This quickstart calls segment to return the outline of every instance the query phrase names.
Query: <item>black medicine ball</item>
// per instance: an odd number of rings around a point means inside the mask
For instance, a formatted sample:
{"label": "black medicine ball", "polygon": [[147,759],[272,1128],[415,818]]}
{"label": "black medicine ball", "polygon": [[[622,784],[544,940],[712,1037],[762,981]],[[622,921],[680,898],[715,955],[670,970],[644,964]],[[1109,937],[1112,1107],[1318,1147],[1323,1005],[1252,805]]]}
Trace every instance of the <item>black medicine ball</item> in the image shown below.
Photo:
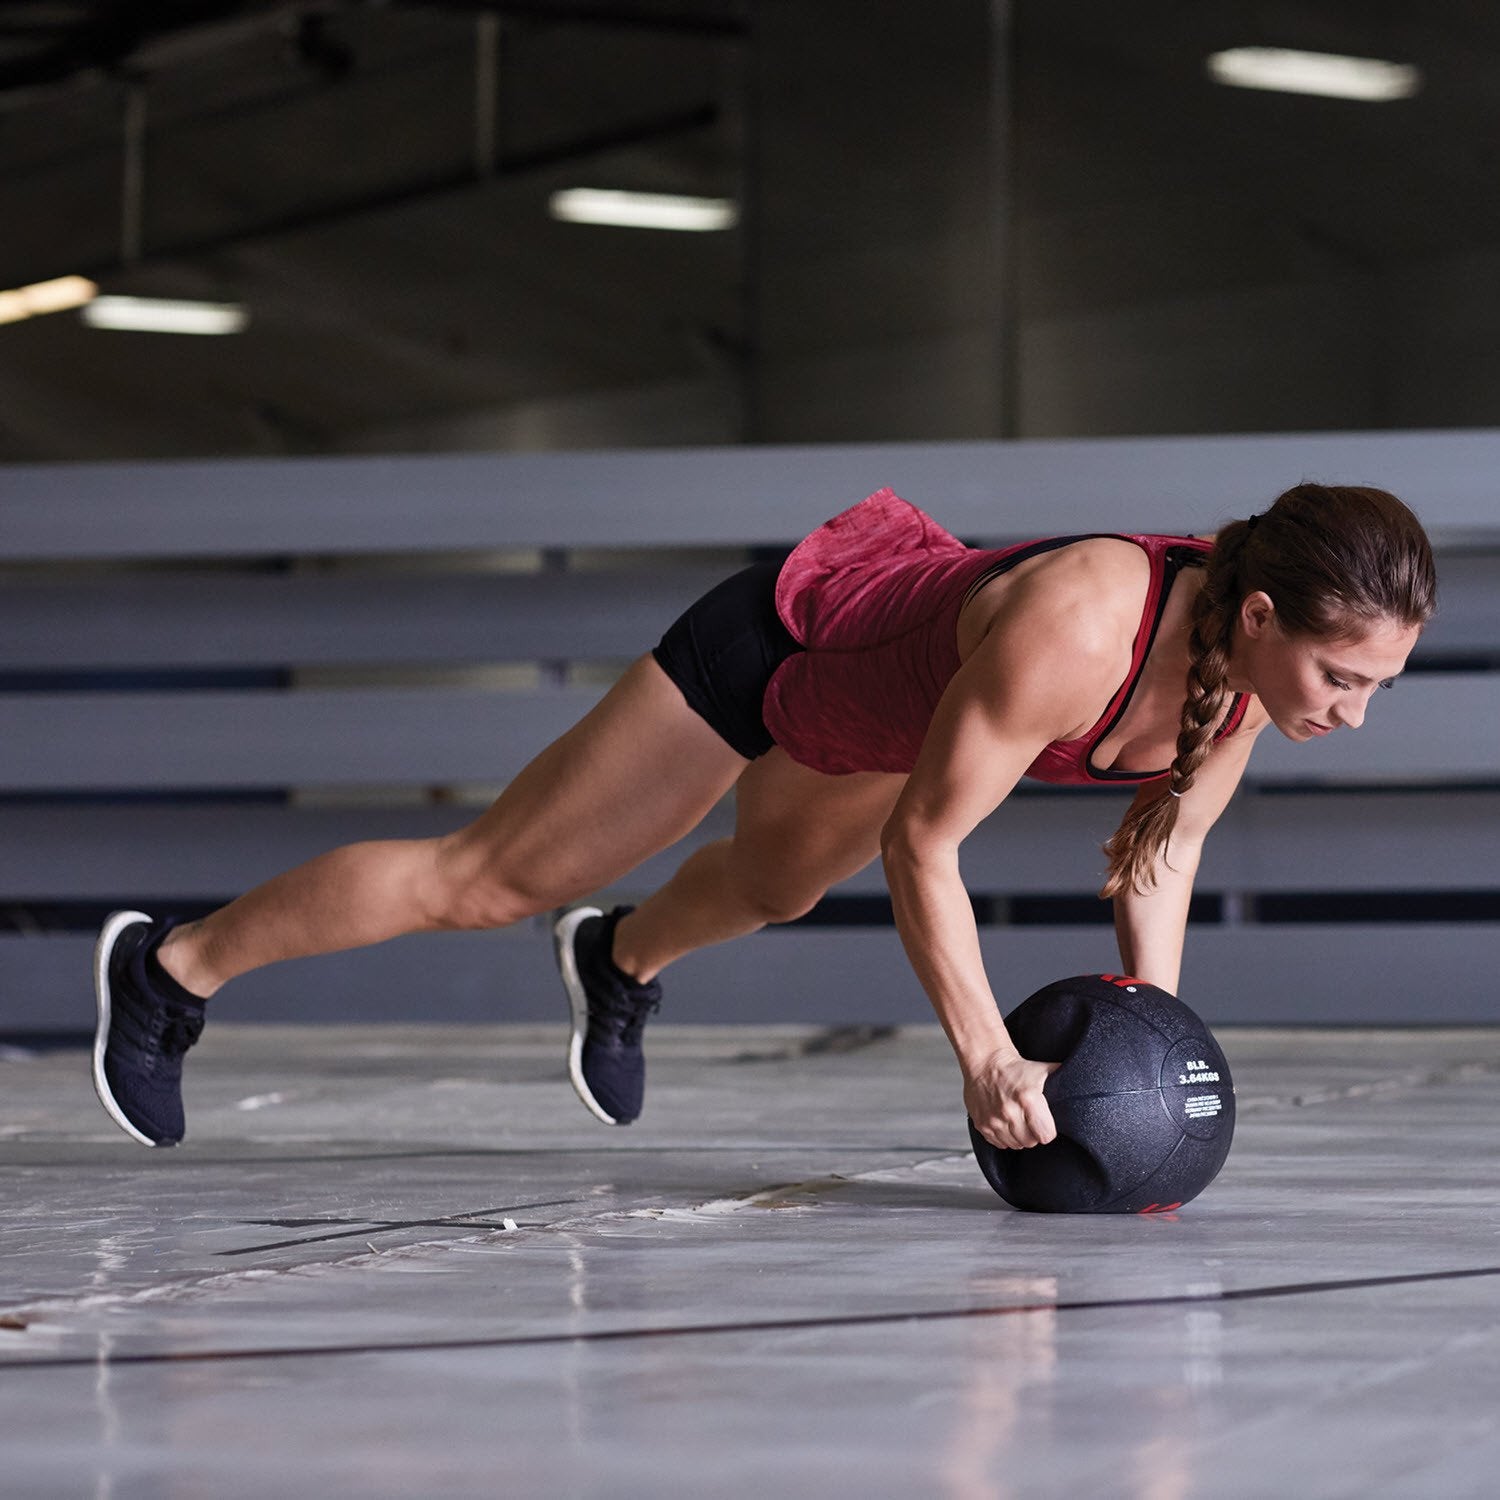
{"label": "black medicine ball", "polygon": [[1230,1149],[1235,1117],[1233,1086],[1224,1055],[1205,1024],[1185,1004],[1161,989],[1121,975],[1084,975],[1051,983],[1017,1006],[1005,1023],[1023,1057],[1060,1064],[1043,1090],[1059,1133],[1048,1145],[1016,1150],[998,1150],[969,1125],[975,1156],[990,1186],[1012,1206],[1031,1211],[1144,1213],[1170,1210],[1196,1197],[1220,1171]]}

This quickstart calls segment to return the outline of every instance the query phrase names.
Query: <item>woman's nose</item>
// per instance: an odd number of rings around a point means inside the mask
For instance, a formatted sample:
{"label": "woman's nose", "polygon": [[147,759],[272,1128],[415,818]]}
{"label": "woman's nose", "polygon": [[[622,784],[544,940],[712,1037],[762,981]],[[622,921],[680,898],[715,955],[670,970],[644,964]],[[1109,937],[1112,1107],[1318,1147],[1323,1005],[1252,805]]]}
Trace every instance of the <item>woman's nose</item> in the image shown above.
{"label": "woman's nose", "polygon": [[1353,729],[1359,728],[1363,723],[1370,696],[1369,692],[1357,695],[1346,695],[1344,699],[1334,707],[1332,716],[1337,724]]}

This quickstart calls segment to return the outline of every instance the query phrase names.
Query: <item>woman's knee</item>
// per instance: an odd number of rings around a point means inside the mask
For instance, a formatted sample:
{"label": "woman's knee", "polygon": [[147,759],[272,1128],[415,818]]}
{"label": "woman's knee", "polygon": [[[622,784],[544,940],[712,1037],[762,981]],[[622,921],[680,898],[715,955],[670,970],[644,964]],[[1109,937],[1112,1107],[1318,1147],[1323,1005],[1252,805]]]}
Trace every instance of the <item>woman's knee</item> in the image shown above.
{"label": "woman's knee", "polygon": [[467,829],[436,841],[433,882],[428,904],[432,926],[456,930],[484,930],[503,927],[550,910],[559,900],[509,868],[496,855],[467,836]]}
{"label": "woman's knee", "polygon": [[753,916],[763,923],[773,925],[795,921],[810,912],[822,897],[826,888],[821,884],[786,878],[742,877],[735,882],[738,893]]}

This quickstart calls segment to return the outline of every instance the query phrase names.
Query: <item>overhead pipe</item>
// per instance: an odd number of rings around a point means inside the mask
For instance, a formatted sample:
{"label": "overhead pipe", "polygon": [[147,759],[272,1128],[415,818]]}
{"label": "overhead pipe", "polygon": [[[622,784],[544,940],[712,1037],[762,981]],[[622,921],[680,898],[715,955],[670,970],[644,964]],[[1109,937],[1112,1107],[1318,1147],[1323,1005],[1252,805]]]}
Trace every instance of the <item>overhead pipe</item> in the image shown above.
{"label": "overhead pipe", "polygon": [[142,257],[144,236],[145,146],[147,115],[147,96],[144,84],[136,79],[126,84],[123,115],[123,151],[122,160],[120,261],[123,266],[135,265]]}
{"label": "overhead pipe", "polygon": [[497,167],[501,37],[501,17],[496,12],[484,12],[475,19],[475,176],[482,179],[492,176]]}

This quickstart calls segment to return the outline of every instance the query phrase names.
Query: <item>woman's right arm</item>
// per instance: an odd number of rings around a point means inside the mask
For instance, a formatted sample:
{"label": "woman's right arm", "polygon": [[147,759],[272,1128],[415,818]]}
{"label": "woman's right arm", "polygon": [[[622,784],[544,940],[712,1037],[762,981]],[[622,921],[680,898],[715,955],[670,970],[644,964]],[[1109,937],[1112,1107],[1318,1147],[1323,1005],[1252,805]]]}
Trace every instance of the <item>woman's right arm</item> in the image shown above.
{"label": "woman's right arm", "polygon": [[945,849],[907,831],[892,833],[885,842],[884,861],[897,924],[907,955],[952,1045],[962,1073],[964,1105],[979,1132],[1000,1147],[1025,1147],[1052,1141],[1056,1132],[1042,1090],[1051,1066],[1023,1058],[1009,1036],[985,974],[972,907],[960,875],[956,849]]}
{"label": "woman's right arm", "polygon": [[1093,721],[1119,673],[1117,642],[1086,625],[1083,612],[1068,612],[1078,623],[1059,630],[1055,611],[1048,611],[1035,628],[1025,617],[997,623],[953,678],[934,717],[915,768],[882,834],[883,858],[897,926],[910,962],[951,1042],[963,1074],[965,1103],[979,1133],[1003,1148],[1043,1144],[1056,1134],[1041,1088],[1052,1066],[1022,1058],[1007,1033],[984,969],[976,923],[959,867],[959,846],[970,831],[1002,802],[1044,746]]}

